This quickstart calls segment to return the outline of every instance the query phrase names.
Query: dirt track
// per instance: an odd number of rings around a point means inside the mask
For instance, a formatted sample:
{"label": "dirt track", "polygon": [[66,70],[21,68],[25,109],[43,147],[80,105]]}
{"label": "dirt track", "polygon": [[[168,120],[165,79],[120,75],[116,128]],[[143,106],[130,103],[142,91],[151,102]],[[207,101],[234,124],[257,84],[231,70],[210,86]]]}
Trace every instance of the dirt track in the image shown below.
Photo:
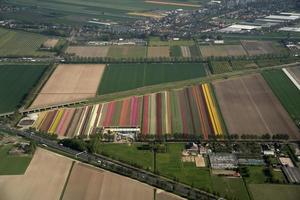
{"label": "dirt track", "polygon": [[218,81],[213,84],[215,88],[217,98],[219,102],[224,119],[230,134],[248,134],[259,135],[267,133],[274,134],[278,134],[282,133],[289,134],[291,138],[299,138],[300,135],[297,128],[294,124],[289,116],[271,90],[261,75],[257,74],[223,81]]}
{"label": "dirt track", "polygon": [[31,162],[24,175],[10,176],[0,176],[0,199],[3,200],[58,200],[60,196],[64,186],[68,174],[71,167],[72,161],[69,159],[45,150],[38,148]]}
{"label": "dirt track", "polygon": [[42,89],[33,103],[30,107],[33,108],[63,103],[75,101],[95,96],[97,89],[102,77],[105,67],[105,65],[76,64],[72,65],[59,65],[49,79]]}

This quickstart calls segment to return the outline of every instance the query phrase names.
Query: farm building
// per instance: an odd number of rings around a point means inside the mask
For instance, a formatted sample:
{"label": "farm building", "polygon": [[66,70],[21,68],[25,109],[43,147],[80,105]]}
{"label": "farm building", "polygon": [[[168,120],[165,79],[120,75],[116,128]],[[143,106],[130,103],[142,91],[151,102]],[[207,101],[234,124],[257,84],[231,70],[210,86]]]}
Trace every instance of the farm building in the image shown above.
{"label": "farm building", "polygon": [[136,136],[141,133],[141,129],[138,127],[103,127],[102,130],[102,134],[113,134],[121,138],[127,138],[133,140],[135,140]]}
{"label": "farm building", "polygon": [[252,159],[240,158],[239,160],[238,158],[238,163],[241,165],[245,165],[258,166],[263,165],[266,163],[261,159]]}
{"label": "farm building", "polygon": [[238,161],[236,155],[228,153],[211,153],[213,154],[209,154],[209,158],[211,166],[214,169],[234,169],[238,167]]}

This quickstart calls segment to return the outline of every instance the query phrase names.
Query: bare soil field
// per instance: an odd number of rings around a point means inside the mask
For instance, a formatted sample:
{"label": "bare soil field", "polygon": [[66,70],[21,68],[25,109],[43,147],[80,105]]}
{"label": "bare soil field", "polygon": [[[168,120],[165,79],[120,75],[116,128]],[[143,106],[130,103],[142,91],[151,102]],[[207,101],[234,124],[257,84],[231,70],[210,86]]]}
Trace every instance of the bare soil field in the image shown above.
{"label": "bare soil field", "polygon": [[30,107],[33,108],[64,103],[69,102],[81,100],[87,98],[96,96],[97,89],[102,77],[102,75],[105,69],[105,65],[97,64],[64,64],[58,66],[53,73],[42,89],[33,103]]}
{"label": "bare soil field", "polygon": [[145,184],[139,182],[110,172],[100,170],[93,167],[82,164],[76,163],[74,166],[66,188],[63,198],[63,200],[78,200],[85,199],[94,200],[92,199],[99,200],[138,200],[142,199],[145,200],[152,200],[154,193],[154,188]]}
{"label": "bare soil field", "polygon": [[149,3],[155,4],[166,5],[171,5],[178,6],[193,7],[202,7],[199,5],[186,3],[182,3],[168,2],[152,0],[152,1],[149,0],[144,2]]}
{"label": "bare soil field", "polygon": [[268,133],[271,134],[283,134],[281,133],[289,134],[290,138],[299,138],[300,135],[297,128],[274,94],[260,74],[255,74],[228,80],[218,81],[213,83],[218,101],[229,133],[232,134],[248,134],[259,135]]}
{"label": "bare soil field", "polygon": [[55,200],[59,199],[68,175],[70,168],[71,170],[72,160],[66,158],[45,150],[38,148],[31,162],[24,175],[10,176],[0,176],[0,199],[7,200]]}
{"label": "bare soil field", "polygon": [[269,41],[265,41],[247,40],[243,40],[245,41],[241,41],[241,43],[244,48],[247,52],[249,56],[259,55],[266,54],[273,54],[281,52],[279,50],[274,43],[275,42]]}
{"label": "bare soil field", "polygon": [[75,54],[76,56],[85,57],[106,57],[108,53],[109,50],[109,46],[69,46],[66,51],[65,53],[70,54]]}
{"label": "bare soil field", "polygon": [[156,195],[156,200],[184,200],[184,198],[182,198],[171,193],[166,192],[162,190],[159,190],[158,188]]}
{"label": "bare soil field", "polygon": [[59,39],[48,39],[43,43],[43,47],[48,48],[54,48],[56,46],[59,41]]}
{"label": "bare soil field", "polygon": [[181,52],[183,57],[191,57],[191,55],[190,48],[187,46],[181,46]]}
{"label": "bare soil field", "polygon": [[152,58],[159,57],[170,57],[170,49],[171,48],[167,47],[163,46],[165,47],[149,47],[148,50],[148,57]]}
{"label": "bare soil field", "polygon": [[246,51],[244,49],[241,45],[216,45],[214,46],[202,46],[200,47],[200,51],[203,57],[205,58],[215,56],[213,57],[218,57],[237,56],[242,56],[247,55]]}

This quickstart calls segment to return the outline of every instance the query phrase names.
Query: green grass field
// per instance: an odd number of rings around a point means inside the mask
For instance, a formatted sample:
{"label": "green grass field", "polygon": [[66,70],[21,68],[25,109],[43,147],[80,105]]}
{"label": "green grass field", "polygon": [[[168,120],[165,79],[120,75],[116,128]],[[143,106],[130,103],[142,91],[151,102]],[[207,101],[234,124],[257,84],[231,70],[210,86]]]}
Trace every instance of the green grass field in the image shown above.
{"label": "green grass field", "polygon": [[250,69],[259,67],[257,65],[257,64],[252,61],[242,60],[240,61],[231,61],[232,68],[233,70],[237,70]]}
{"label": "green grass field", "polygon": [[5,146],[0,146],[0,175],[15,175],[24,174],[31,160],[32,156],[16,156],[8,155],[9,150],[13,147],[11,145],[7,145]]}
{"label": "green grass field", "polygon": [[300,186],[298,185],[289,185],[271,184],[251,184],[248,186],[254,200],[298,200],[300,195]]}
{"label": "green grass field", "polygon": [[111,64],[106,67],[102,80],[98,89],[98,94],[102,95],[105,94],[123,91],[134,89],[141,87],[170,82],[190,79],[207,76],[204,67],[200,64]]}
{"label": "green grass field", "polygon": [[43,43],[48,39],[46,38],[48,37],[37,34],[20,31],[14,31],[6,29],[0,28],[0,56],[48,56],[53,55],[52,53],[44,51],[38,51],[38,50]]}
{"label": "green grass field", "polygon": [[292,118],[293,120],[298,121],[300,120],[300,92],[284,73],[282,70],[267,70],[269,71],[264,71],[262,74],[275,94],[279,99],[282,104],[288,112]]}
{"label": "green grass field", "polygon": [[[243,200],[247,200],[249,199],[247,191],[242,179],[238,178],[230,178],[214,176],[210,174],[209,168],[197,168],[194,163],[185,163],[181,162],[181,152],[184,147],[183,143],[173,143],[167,145],[167,153],[157,153],[157,169],[160,174],[171,179],[175,178],[179,181],[193,186],[199,188],[212,192],[214,191],[225,197],[235,198]],[[138,144],[134,144],[130,145],[126,144],[102,144],[102,153],[104,153],[115,159],[120,160],[126,162],[130,164],[136,164],[144,169],[153,170],[153,156],[151,152],[146,150],[137,150]]]}
{"label": "green grass field", "polygon": [[229,62],[227,61],[212,61],[210,67],[211,65],[211,69],[213,74],[217,74],[224,73],[232,71],[232,68]]}
{"label": "green grass field", "polygon": [[46,68],[46,66],[42,65],[30,65],[26,64],[22,65],[10,65],[0,65],[0,113],[12,112],[19,106],[23,99],[27,96],[28,92],[32,89],[42,75]]}
{"label": "green grass field", "polygon": [[231,199],[248,200],[250,199],[248,194],[247,189],[242,179],[243,178],[232,178],[216,176],[212,175],[211,177],[212,179],[212,183],[214,191],[215,191],[222,195],[226,195],[225,198],[228,197]]}
{"label": "green grass field", "polygon": [[181,47],[179,46],[171,46],[170,49],[170,56],[173,57],[181,57],[182,55],[181,51]]}

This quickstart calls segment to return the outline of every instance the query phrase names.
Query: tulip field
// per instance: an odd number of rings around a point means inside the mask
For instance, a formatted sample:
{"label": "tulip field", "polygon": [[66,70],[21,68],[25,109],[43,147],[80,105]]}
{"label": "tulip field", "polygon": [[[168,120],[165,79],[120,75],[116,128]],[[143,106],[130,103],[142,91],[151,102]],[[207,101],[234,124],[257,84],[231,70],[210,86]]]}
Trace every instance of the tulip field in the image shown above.
{"label": "tulip field", "polygon": [[206,140],[211,135],[221,136],[225,133],[223,124],[211,88],[210,84],[203,84],[177,90],[167,91],[140,96],[134,96],[120,100],[114,101],[78,108],[68,108],[49,111],[39,113],[36,121],[32,127],[42,132],[47,132],[51,134],[55,133],[62,137],[70,137],[82,135],[89,135],[94,134],[99,127],[140,127],[143,135],[151,134],[152,135],[173,134],[175,133],[187,135],[192,134],[197,135],[202,134]]}

